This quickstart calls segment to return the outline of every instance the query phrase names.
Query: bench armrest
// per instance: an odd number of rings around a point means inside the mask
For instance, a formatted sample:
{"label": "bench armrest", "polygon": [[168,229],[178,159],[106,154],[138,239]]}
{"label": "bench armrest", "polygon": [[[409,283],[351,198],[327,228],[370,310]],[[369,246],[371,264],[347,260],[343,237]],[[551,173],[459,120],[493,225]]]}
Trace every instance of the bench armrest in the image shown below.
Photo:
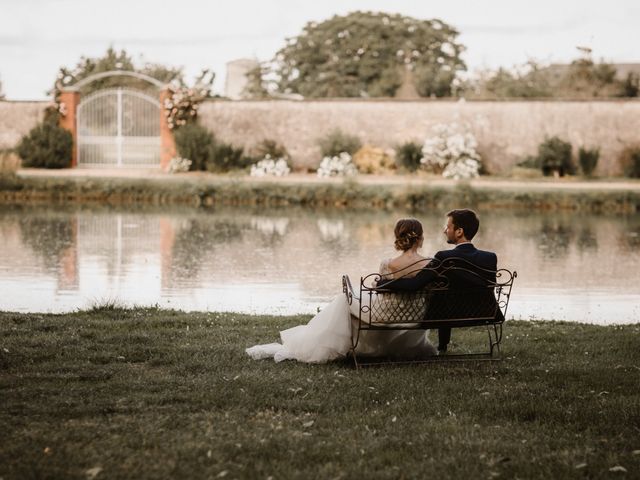
{"label": "bench armrest", "polygon": [[346,295],[349,306],[350,305],[352,304],[353,298],[355,295],[351,282],[348,275],[343,275],[342,277],[343,293]]}

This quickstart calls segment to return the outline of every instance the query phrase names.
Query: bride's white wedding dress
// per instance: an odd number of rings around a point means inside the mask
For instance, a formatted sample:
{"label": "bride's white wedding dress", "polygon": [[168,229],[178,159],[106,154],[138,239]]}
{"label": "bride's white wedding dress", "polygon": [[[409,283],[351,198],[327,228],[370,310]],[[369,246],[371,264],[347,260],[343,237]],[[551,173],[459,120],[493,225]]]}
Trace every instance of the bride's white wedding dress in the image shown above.
{"label": "bride's white wedding dress", "polygon": [[[359,307],[358,300],[354,298],[351,306],[344,295],[337,296],[305,325],[300,325],[280,332],[281,343],[273,343],[254,346],[246,349],[246,353],[255,360],[272,358],[277,362],[289,359],[307,363],[322,363],[344,357],[352,347],[351,330],[350,322],[357,322],[357,318],[352,318],[352,313],[357,316]],[[421,330],[391,331],[361,331],[356,351],[358,356],[396,356],[404,358],[418,357],[436,354],[436,349],[428,340],[428,331]],[[384,260],[380,267],[380,272],[383,276],[390,275],[389,260]]]}

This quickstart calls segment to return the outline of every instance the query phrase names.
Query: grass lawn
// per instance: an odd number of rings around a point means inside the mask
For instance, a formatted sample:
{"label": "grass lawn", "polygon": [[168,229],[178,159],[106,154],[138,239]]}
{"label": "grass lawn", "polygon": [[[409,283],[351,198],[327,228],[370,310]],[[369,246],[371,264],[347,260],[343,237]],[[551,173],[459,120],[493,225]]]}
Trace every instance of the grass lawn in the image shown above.
{"label": "grass lawn", "polygon": [[[271,317],[213,313],[188,313],[150,309],[106,309],[62,315],[0,313],[0,475],[1,479],[58,478],[104,479],[209,478],[640,478],[640,325],[602,327],[570,323],[507,321],[501,362],[430,363],[425,365],[377,367],[356,371],[346,362],[317,365],[250,360],[243,351],[249,345],[274,341],[280,329],[308,321],[309,316]],[[484,333],[454,330],[452,339],[460,350],[485,339]]]}

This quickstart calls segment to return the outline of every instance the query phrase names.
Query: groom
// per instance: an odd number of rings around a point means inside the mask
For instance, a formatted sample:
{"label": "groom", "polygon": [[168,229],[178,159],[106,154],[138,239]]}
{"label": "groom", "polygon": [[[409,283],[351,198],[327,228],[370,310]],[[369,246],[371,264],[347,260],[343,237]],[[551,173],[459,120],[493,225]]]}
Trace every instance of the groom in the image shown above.
{"label": "groom", "polygon": [[[434,259],[422,271],[412,278],[403,278],[384,283],[378,286],[397,291],[413,291],[421,289],[436,278],[434,271],[445,260],[451,258],[460,258],[479,268],[478,272],[486,281],[495,282],[495,272],[497,268],[497,257],[495,253],[476,249],[471,242],[479,228],[479,221],[475,212],[468,209],[459,209],[447,212],[447,223],[444,230],[447,242],[456,246],[452,249],[440,251],[435,254]],[[478,277],[472,274],[465,275],[461,274],[455,275],[455,271],[445,273],[449,278],[451,288],[459,289],[477,287],[479,283]],[[438,348],[439,354],[444,354],[447,350],[451,335],[451,328],[445,327],[438,330],[439,343]],[[497,309],[497,317],[502,315],[501,311]],[[491,273],[485,272],[485,270],[493,271]]]}

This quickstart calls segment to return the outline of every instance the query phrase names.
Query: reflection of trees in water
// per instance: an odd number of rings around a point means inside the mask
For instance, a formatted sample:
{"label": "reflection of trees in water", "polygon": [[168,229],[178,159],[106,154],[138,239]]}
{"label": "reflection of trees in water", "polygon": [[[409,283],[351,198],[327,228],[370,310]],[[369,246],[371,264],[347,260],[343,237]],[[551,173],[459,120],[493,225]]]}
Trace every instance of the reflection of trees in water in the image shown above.
{"label": "reflection of trees in water", "polygon": [[554,258],[564,257],[568,254],[569,248],[572,241],[575,236],[573,225],[560,219],[549,219],[545,218],[540,228],[539,237],[538,248],[544,251],[546,256]]}
{"label": "reflection of trees in water", "polygon": [[598,241],[591,224],[587,224],[582,226],[577,236],[577,245],[580,251],[596,251],[598,248]]}
{"label": "reflection of trees in water", "polygon": [[197,275],[201,267],[204,257],[213,250],[213,246],[242,240],[243,226],[237,222],[219,219],[212,221],[207,217],[187,219],[178,227],[179,231],[176,235],[172,250],[173,270],[174,275],[181,277]]}
{"label": "reflection of trees in water", "polygon": [[624,250],[628,252],[633,251],[637,252],[640,248],[640,217],[636,216],[631,217],[626,217],[623,224],[624,226],[618,238],[618,245]]}
{"label": "reflection of trees in water", "polygon": [[28,215],[20,218],[19,223],[23,244],[27,245],[32,251],[43,259],[45,266],[49,269],[57,267],[61,256],[66,250],[75,244],[75,231],[73,217],[66,216],[61,218],[55,218]]}

